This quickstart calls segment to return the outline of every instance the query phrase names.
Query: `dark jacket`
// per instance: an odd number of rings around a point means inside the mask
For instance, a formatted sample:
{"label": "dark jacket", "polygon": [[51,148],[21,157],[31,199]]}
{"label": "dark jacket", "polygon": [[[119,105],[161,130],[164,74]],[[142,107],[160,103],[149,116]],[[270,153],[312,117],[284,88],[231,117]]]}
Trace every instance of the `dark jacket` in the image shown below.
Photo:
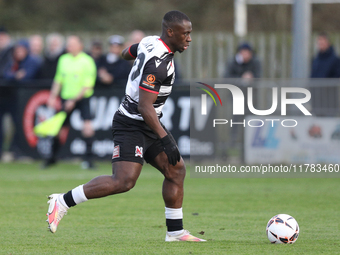
{"label": "dark jacket", "polygon": [[120,81],[127,80],[128,77],[131,69],[132,68],[131,64],[127,61],[123,59],[119,58],[116,62],[112,63],[113,64],[107,62],[106,57],[107,59],[107,56],[103,56],[99,61],[98,64],[98,69],[102,68],[103,66],[112,76],[113,74],[114,79],[113,83]]}
{"label": "dark jacket", "polygon": [[8,80],[14,80],[15,78],[15,74],[17,71],[22,69],[25,70],[26,74],[22,80],[22,81],[31,79],[35,78],[39,69],[40,65],[40,61],[36,58],[29,55],[24,59],[24,60],[19,63],[17,67],[15,67],[16,63],[13,60],[7,64],[7,65],[4,72],[4,78]]}
{"label": "dark jacket", "polygon": [[13,47],[7,47],[7,48],[0,51],[0,79],[3,78],[5,69],[9,63],[10,63],[12,59],[12,55]]}
{"label": "dark jacket", "polygon": [[319,52],[315,58],[313,59],[312,64],[311,78],[339,78],[340,76],[340,61],[335,52],[332,46],[329,49],[324,52]]}
{"label": "dark jacket", "polygon": [[58,61],[61,55],[65,53],[65,51],[62,51],[61,53],[55,56],[50,56],[46,54],[44,57],[43,62],[41,66],[38,74],[38,78],[41,79],[54,79],[55,74],[56,72]]}
{"label": "dark jacket", "polygon": [[261,66],[260,62],[257,58],[253,56],[253,57],[248,63],[244,63],[240,64],[237,62],[235,56],[231,62],[229,62],[227,71],[225,75],[226,78],[241,78],[244,73],[249,71],[253,73],[254,78],[260,78],[261,76]]}

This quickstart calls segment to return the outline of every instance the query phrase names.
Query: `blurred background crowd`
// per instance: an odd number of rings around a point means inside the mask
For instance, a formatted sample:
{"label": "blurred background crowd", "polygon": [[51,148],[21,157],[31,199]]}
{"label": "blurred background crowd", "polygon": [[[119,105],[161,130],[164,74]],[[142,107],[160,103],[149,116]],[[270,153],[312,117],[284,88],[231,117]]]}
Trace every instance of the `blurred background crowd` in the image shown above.
{"label": "blurred background crowd", "polygon": [[[44,36],[37,34],[33,34],[26,38],[21,38],[16,40],[12,39],[9,31],[3,25],[0,29],[0,79],[6,80],[25,81],[33,79],[43,79],[52,80],[54,77],[59,57],[67,52],[65,46],[66,36],[59,33],[51,33]],[[141,30],[134,30],[125,38],[120,35],[112,35],[105,39],[93,37],[86,42],[87,47],[83,50],[95,60],[98,72],[97,81],[97,86],[111,85],[115,83],[123,83],[127,78],[133,63],[123,60],[120,55],[123,49],[135,43],[139,43],[142,38],[147,35]],[[241,78],[248,79],[265,77],[269,78],[274,75],[263,74],[262,65],[266,65],[270,64],[256,55],[257,51],[252,44],[246,41],[239,41],[234,56],[224,59],[223,66],[220,77],[231,78]],[[329,35],[325,32],[319,32],[315,38],[315,55],[312,60],[310,71],[310,78],[340,78],[340,62],[339,57],[331,42]],[[181,78],[181,68],[177,68],[176,73],[176,79]]]}
{"label": "blurred background crowd", "polygon": [[[44,37],[38,34],[34,34],[26,38],[15,40],[11,39],[11,35],[5,27],[0,27],[0,79],[20,81],[27,81],[33,79],[47,79],[52,80],[54,77],[59,57],[67,51],[65,47],[65,36],[59,33],[52,33],[48,34]],[[132,63],[122,59],[120,55],[122,50],[126,47],[138,42],[146,35],[141,30],[134,30],[128,37],[126,41],[123,36],[117,35],[112,35],[105,41],[98,38],[93,38],[90,42],[90,47],[84,50],[95,60],[98,72],[97,81],[98,86],[112,85],[115,82],[126,80],[131,69]]]}

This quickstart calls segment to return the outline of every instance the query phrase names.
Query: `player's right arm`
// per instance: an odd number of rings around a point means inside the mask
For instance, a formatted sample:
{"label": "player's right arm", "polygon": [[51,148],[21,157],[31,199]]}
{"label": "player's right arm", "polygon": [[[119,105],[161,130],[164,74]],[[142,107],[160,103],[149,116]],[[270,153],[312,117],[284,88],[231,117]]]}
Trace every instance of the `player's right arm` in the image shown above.
{"label": "player's right arm", "polygon": [[139,87],[139,94],[138,111],[142,116],[145,122],[153,131],[160,139],[167,135],[166,131],[165,131],[161,125],[155,109],[153,105],[156,102],[161,86],[166,78],[167,76],[167,72],[166,63],[160,66],[156,67],[154,58],[151,58],[145,65],[142,73],[140,78]]}
{"label": "player's right arm", "polygon": [[155,93],[149,92],[140,88],[139,91],[139,97],[138,110],[139,112],[142,116],[145,122],[153,131],[159,138],[164,138],[167,134],[163,127],[161,125],[159,121],[159,119],[153,106],[153,103],[156,101],[158,93],[157,94]]}
{"label": "player's right arm", "polygon": [[126,48],[122,51],[122,55],[123,59],[128,60],[133,60],[137,57],[137,53],[138,45],[140,44],[135,44],[131,45],[132,46]]}

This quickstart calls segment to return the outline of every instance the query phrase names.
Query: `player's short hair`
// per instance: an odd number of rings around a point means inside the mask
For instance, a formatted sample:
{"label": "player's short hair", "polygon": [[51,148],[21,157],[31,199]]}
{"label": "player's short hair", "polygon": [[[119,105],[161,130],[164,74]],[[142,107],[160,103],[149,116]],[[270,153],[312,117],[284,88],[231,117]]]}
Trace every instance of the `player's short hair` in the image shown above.
{"label": "player's short hair", "polygon": [[185,20],[190,22],[190,20],[188,16],[182,12],[175,10],[174,10],[166,13],[163,18],[163,23],[166,27],[170,27],[173,24],[175,24],[182,23],[184,19]]}

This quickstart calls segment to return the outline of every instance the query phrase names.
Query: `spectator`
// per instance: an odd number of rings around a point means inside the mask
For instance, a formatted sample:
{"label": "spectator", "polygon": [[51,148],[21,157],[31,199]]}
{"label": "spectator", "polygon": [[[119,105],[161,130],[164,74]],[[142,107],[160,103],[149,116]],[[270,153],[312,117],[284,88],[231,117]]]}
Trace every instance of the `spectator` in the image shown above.
{"label": "spectator", "polygon": [[40,70],[39,74],[39,78],[44,79],[53,79],[55,75],[58,61],[60,56],[65,53],[64,46],[64,41],[65,41],[63,36],[57,33],[53,33],[48,35],[47,34],[46,41],[47,46],[45,51],[43,63]]}
{"label": "spectator", "polygon": [[116,35],[112,35],[114,36],[109,37],[109,42],[110,46],[109,49],[109,53],[105,56],[100,59],[98,66],[98,75],[99,83],[105,85],[110,85],[119,81],[126,80],[128,76],[131,69],[131,64],[127,61],[121,58],[121,53],[123,49],[124,39],[122,36]]}
{"label": "spectator", "polygon": [[92,41],[90,50],[89,54],[95,61],[97,68],[100,60],[103,56],[103,46],[101,40],[97,39],[93,39]]}
{"label": "spectator", "polygon": [[7,31],[4,27],[0,27],[0,79],[3,78],[5,68],[7,64],[11,61],[12,57],[12,49],[11,40],[10,36]]}
{"label": "spectator", "polygon": [[37,35],[34,35],[30,36],[29,41],[29,46],[31,55],[36,58],[42,63],[43,59],[42,58],[42,53],[44,46],[44,44],[43,39],[41,35],[35,34]]}
{"label": "spectator", "polygon": [[339,58],[337,57],[334,49],[330,42],[328,35],[323,32],[318,35],[317,39],[317,43],[318,53],[313,59],[312,63],[312,67],[311,78],[340,78],[340,69]]}
{"label": "spectator", "polygon": [[[243,93],[246,93],[246,87],[252,83],[254,78],[259,78],[261,75],[261,66],[259,60],[255,56],[254,52],[252,48],[249,44],[245,42],[239,45],[237,52],[234,58],[229,62],[226,75],[224,76],[227,78],[240,78],[242,79],[240,88],[243,90]],[[242,144],[242,138],[243,132],[238,125],[233,125],[231,132],[231,146],[236,146]],[[234,122],[242,122],[244,116],[236,115],[232,117]],[[256,105],[257,99],[256,101],[258,91],[255,88],[253,91],[253,101]],[[246,110],[246,114],[250,114],[248,110]],[[249,109],[246,106],[245,109]]]}
{"label": "spectator", "polygon": [[[14,122],[14,126],[17,127],[18,121],[17,107],[17,103],[16,92],[15,87],[4,87],[0,86],[0,161],[1,159],[3,143],[3,139],[5,136],[3,133],[3,118],[5,114],[9,114]],[[12,61],[12,52],[13,48],[11,44],[11,40],[10,36],[5,28],[1,26],[0,31],[0,81],[3,77],[6,66]],[[13,151],[17,152],[17,140],[18,142],[16,128],[14,128],[14,135],[9,149],[13,152]]]}
{"label": "spectator", "polygon": [[247,80],[251,80],[254,78],[259,78],[261,75],[261,65],[258,59],[255,57],[254,52],[251,46],[247,43],[243,43],[239,45],[237,52],[233,60],[228,64],[227,73],[225,76],[227,78],[242,78]]}
{"label": "spectator", "polygon": [[39,69],[40,65],[38,60],[30,55],[29,50],[29,44],[27,40],[23,39],[17,42],[14,47],[13,52],[13,60],[8,63],[5,68],[4,74],[4,78],[8,80],[14,80],[23,81],[35,78]]}
{"label": "spectator", "polygon": [[[317,55],[313,58],[312,63],[311,78],[340,78],[340,60],[337,56],[333,47],[330,42],[329,38],[327,34],[323,32],[320,32],[317,38],[317,46],[318,50]],[[312,95],[319,95],[312,97],[312,101],[313,115],[320,116],[335,116],[338,112],[338,90],[337,85],[330,81],[330,83],[317,81],[317,84],[316,84],[310,88]],[[313,81],[310,83],[313,84]]]}

